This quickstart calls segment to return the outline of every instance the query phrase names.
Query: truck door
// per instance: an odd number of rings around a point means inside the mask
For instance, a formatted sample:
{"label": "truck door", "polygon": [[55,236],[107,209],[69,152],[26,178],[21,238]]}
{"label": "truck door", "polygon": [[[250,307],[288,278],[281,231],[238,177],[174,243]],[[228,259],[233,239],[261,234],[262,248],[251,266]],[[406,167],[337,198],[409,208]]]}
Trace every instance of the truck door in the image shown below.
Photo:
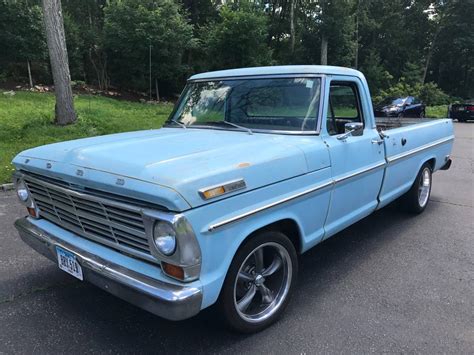
{"label": "truck door", "polygon": [[[334,183],[330,206],[325,225],[325,239],[373,212],[377,205],[377,198],[381,187],[384,171],[385,162],[383,142],[374,126],[373,118],[367,97],[368,91],[364,91],[362,82],[357,78],[350,79],[346,77],[334,77],[329,83],[329,97],[326,106],[327,110],[326,119],[323,125],[321,134],[329,149],[331,160],[331,166]],[[363,123],[363,129],[355,136],[350,136],[345,139],[340,139],[345,132],[345,123]]]}

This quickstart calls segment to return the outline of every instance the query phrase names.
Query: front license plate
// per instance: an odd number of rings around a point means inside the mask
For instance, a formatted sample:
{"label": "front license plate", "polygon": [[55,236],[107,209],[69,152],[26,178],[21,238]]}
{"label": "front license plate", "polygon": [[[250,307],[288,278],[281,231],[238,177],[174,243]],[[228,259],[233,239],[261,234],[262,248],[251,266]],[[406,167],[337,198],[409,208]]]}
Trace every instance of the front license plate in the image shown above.
{"label": "front license plate", "polygon": [[83,280],[83,276],[82,269],[80,265],[76,260],[76,256],[72,253],[59,247],[56,247],[59,268],[64,271],[81,280]]}

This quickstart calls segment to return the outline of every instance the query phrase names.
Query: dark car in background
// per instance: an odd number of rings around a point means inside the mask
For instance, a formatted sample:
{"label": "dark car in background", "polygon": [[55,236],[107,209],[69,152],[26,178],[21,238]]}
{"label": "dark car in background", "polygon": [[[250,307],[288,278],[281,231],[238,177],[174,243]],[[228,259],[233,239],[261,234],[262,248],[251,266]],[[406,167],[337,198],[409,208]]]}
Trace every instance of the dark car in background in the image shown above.
{"label": "dark car in background", "polygon": [[463,103],[457,104],[453,104],[448,107],[448,117],[453,119],[457,119],[460,122],[465,122],[468,120],[474,120],[474,100],[468,100]]}
{"label": "dark car in background", "polygon": [[405,97],[389,97],[383,100],[379,103],[374,105],[374,115],[377,117],[418,117],[422,118],[425,117],[425,105],[418,98],[411,96],[407,96]]}

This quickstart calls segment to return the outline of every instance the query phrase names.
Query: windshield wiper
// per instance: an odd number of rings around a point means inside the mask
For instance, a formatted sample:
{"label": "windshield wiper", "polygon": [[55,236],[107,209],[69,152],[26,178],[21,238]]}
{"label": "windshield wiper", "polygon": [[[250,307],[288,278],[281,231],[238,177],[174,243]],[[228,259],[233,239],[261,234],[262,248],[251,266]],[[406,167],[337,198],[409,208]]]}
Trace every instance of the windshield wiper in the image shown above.
{"label": "windshield wiper", "polygon": [[186,125],[180,122],[175,119],[171,119],[170,121],[180,126],[185,129],[187,128]]}
{"label": "windshield wiper", "polygon": [[222,121],[217,121],[220,123],[225,123],[232,126],[242,130],[244,130],[248,132],[248,134],[253,134],[252,130],[249,128],[242,126],[239,125],[229,121],[224,120]]}

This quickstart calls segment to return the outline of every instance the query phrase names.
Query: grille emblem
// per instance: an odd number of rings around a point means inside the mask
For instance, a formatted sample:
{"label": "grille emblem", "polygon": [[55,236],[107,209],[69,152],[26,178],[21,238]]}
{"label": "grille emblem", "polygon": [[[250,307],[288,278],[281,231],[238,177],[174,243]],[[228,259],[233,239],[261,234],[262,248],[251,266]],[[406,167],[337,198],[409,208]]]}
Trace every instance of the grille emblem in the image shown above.
{"label": "grille emblem", "polygon": [[83,176],[84,175],[84,171],[80,169],[79,168],[76,172],[76,175],[79,176]]}
{"label": "grille emblem", "polygon": [[52,166],[52,164],[51,163],[47,163],[46,166],[46,168],[50,169]]}
{"label": "grille emblem", "polygon": [[117,178],[116,183],[116,185],[123,186],[125,184],[125,180],[121,178]]}

